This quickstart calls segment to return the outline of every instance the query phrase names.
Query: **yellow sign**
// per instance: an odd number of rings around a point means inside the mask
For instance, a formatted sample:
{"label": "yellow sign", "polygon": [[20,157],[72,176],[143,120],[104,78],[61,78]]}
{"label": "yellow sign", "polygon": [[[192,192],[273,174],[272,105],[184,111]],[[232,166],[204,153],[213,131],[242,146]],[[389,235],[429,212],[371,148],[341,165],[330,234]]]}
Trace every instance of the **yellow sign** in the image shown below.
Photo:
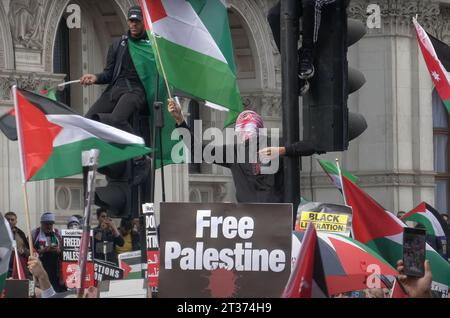
{"label": "yellow sign", "polygon": [[300,220],[299,229],[306,230],[308,223],[311,222],[314,224],[317,231],[345,233],[350,232],[349,223],[351,219],[349,214],[331,213],[302,211]]}

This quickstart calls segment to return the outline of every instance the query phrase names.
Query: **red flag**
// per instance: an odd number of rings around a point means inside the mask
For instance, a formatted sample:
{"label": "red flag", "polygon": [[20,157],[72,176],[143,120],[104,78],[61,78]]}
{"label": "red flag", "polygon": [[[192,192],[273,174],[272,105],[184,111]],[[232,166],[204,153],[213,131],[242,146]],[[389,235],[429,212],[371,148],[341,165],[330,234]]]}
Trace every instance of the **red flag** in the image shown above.
{"label": "red flag", "polygon": [[284,291],[283,290],[282,298],[311,298],[328,297],[328,294],[322,262],[320,254],[316,230],[313,224],[309,222],[302,244],[300,251],[293,270]]}
{"label": "red flag", "polygon": [[409,298],[409,297],[404,291],[402,287],[398,281],[396,279],[390,294],[390,298]]}
{"label": "red flag", "polygon": [[[13,269],[12,278],[15,279],[26,279],[25,277],[25,273],[23,268],[22,259],[20,256],[16,257],[16,253],[13,253]],[[20,276],[19,274],[20,272]]]}

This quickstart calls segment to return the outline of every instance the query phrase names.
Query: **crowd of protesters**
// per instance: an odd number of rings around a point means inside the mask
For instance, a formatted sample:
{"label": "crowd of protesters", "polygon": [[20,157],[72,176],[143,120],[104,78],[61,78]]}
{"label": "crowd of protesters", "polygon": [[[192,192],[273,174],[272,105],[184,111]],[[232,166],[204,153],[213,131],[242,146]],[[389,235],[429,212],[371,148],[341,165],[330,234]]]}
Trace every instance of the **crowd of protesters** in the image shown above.
{"label": "crowd of protesters", "polygon": [[[43,213],[40,219],[40,226],[32,231],[32,241],[36,254],[31,256],[28,246],[28,239],[24,232],[17,227],[17,215],[13,212],[9,212],[4,215],[10,225],[14,238],[18,256],[27,279],[36,279],[36,297],[48,298],[67,295],[69,298],[73,293],[67,292],[62,280],[61,263],[62,238],[60,232],[55,226],[55,214],[51,212]],[[97,211],[98,226],[94,230],[93,245],[94,257],[118,265],[117,255],[126,252],[140,250],[140,241],[137,221],[129,218],[121,218],[119,229],[108,215],[107,210],[100,208]],[[397,264],[398,276],[397,281],[401,286],[402,291],[410,297],[419,298],[432,298],[433,294],[431,289],[432,275],[428,261],[424,263],[425,272],[424,276],[419,278],[404,275],[404,268],[403,261],[399,260]],[[392,290],[385,288],[376,288],[333,295],[334,298],[386,298],[391,297]],[[67,229],[82,229],[82,217],[78,215],[72,215],[67,222]],[[86,298],[98,297],[98,291],[95,287],[86,290]],[[11,257],[10,268],[8,274],[9,278],[19,278],[13,277],[15,257]],[[448,223],[448,217],[444,219]]]}
{"label": "crowd of protesters", "polygon": [[[19,262],[26,277],[21,277],[15,264],[16,258],[11,256],[7,278],[17,279],[21,278],[30,279],[34,276],[39,287],[37,296],[50,297],[58,293],[62,293],[67,291],[63,281],[62,268],[62,242],[61,231],[55,227],[56,217],[53,212],[46,212],[41,215],[40,226],[32,230],[31,240],[35,254],[31,255],[27,236],[17,225],[17,213],[9,212],[4,215],[9,224],[13,234]],[[138,220],[133,220],[129,218],[121,218],[119,229],[113,220],[109,217],[106,209],[100,208],[97,211],[98,226],[93,231],[93,254],[95,258],[118,266],[118,254],[140,250],[140,240]],[[67,229],[82,229],[83,219],[81,215],[71,215],[67,222]]]}

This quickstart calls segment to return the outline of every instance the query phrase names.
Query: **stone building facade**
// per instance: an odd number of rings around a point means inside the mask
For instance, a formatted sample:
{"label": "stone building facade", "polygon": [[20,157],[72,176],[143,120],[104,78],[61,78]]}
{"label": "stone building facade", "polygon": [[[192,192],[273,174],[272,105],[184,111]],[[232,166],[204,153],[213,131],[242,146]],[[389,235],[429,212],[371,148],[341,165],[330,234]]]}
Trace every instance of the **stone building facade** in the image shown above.
{"label": "stone building facade", "polygon": [[[350,16],[365,21],[367,6],[373,3],[380,4],[382,24],[380,29],[369,29],[367,35],[349,50],[349,64],[361,70],[366,75],[367,83],[349,99],[349,110],[362,113],[366,117],[369,127],[363,135],[351,143],[348,152],[328,154],[320,157],[331,159],[338,157],[344,167],[360,177],[360,185],[390,211],[407,210],[424,200],[443,209],[449,209],[450,201],[449,142],[440,149],[447,157],[439,161],[434,154],[439,143],[433,133],[433,108],[439,109],[439,99],[433,97],[432,83],[418,47],[410,17],[417,15],[424,29],[450,45],[450,0],[352,0],[350,6]],[[24,88],[32,90],[54,85],[65,80],[77,79],[84,73],[97,73],[104,67],[108,45],[126,29],[126,11],[136,0],[0,0],[0,115],[12,106],[10,86],[15,83]],[[240,87],[244,103],[262,114],[267,127],[281,127],[281,73],[280,56],[271,35],[265,15],[276,0],[229,0],[229,15]],[[190,173],[187,164],[165,167],[167,201],[214,202],[231,202],[235,201],[233,184],[229,171],[217,166],[203,165]],[[81,213],[82,205],[81,176],[27,184],[33,227],[38,223],[40,214],[45,211],[57,211],[59,224],[64,224],[70,214]],[[0,211],[23,211],[23,197],[21,186],[17,144],[0,135]],[[301,182],[302,196],[316,201],[341,202],[340,195],[320,170],[314,159],[304,157]],[[83,88],[73,84],[69,91],[64,93],[64,101],[80,113],[85,113],[102,91],[102,87]],[[225,115],[200,106],[200,116],[204,121],[204,127],[220,127]],[[68,28],[67,20],[71,17],[67,9],[69,4],[77,4],[81,10],[81,28]],[[189,116],[188,100],[183,100],[184,110]],[[434,167],[442,165],[437,175]],[[20,225],[25,221],[19,215]],[[106,181],[99,179],[99,186]],[[157,193],[157,201],[162,197]]]}

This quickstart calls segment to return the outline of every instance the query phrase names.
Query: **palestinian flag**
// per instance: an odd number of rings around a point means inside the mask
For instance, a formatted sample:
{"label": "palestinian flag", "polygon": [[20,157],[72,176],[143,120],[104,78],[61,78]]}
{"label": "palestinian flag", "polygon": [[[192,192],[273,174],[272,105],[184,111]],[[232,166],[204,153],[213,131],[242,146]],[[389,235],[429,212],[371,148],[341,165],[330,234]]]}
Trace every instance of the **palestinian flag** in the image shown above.
{"label": "palestinian flag", "polygon": [[425,227],[427,234],[432,235],[438,237],[450,237],[450,233],[448,233],[448,227],[444,220],[438,211],[431,206],[425,202],[419,203],[419,205],[409,212],[402,216],[402,221],[412,221],[420,223]]}
{"label": "palestinian flag", "polygon": [[[376,280],[377,276],[386,278],[398,276],[398,272],[390,265],[377,253],[368,247],[355,240],[342,235],[322,232],[318,232],[318,246],[321,255],[321,259],[324,260],[323,266],[329,295],[333,295],[346,292],[366,289],[367,288],[376,288],[380,286]],[[304,232],[293,232],[292,243],[292,258],[297,257],[300,247],[301,249]],[[380,284],[386,281],[380,280]],[[377,272],[374,272],[375,267]]]}
{"label": "palestinian flag", "polygon": [[4,286],[5,281],[8,273],[10,258],[12,253],[12,249],[13,241],[12,235],[8,221],[7,221],[0,212],[0,294],[2,293]]}
{"label": "palestinian flag", "polygon": [[119,266],[124,272],[124,279],[142,279],[142,268],[147,264],[142,264],[141,251],[135,251],[133,252],[122,253],[118,255]]}
{"label": "palestinian flag", "polygon": [[[324,171],[330,178],[335,185],[340,189],[342,188],[339,173],[337,166],[333,163],[327,160],[321,160],[317,159],[320,165]],[[343,176],[345,176],[350,180],[355,183],[360,179],[358,177],[353,175],[346,171],[341,171]]]}
{"label": "palestinian flag", "polygon": [[16,124],[15,113],[14,108],[11,108],[11,109],[1,116],[0,117],[0,129],[3,133],[9,140],[13,141],[17,140],[17,133]]}
{"label": "palestinian flag", "polygon": [[162,74],[164,71],[171,85],[187,94],[204,100],[214,108],[229,111],[229,116],[225,125],[233,123],[242,109],[242,103],[237,83],[234,64],[230,30],[228,23],[227,9],[221,0],[140,0],[146,26],[150,38],[155,40],[155,55],[158,50],[161,58],[162,65],[157,64]]}
{"label": "palestinian flag", "polygon": [[[0,117],[0,129],[5,135],[9,140],[16,141],[17,139],[17,135],[15,113],[14,108],[11,108],[11,109],[1,116]],[[44,89],[39,91],[39,94],[47,97],[52,100],[56,101],[56,93],[55,89]]]}
{"label": "palestinian flag", "polygon": [[437,91],[441,98],[450,115],[450,74],[444,67],[438,57],[431,41],[424,29],[419,24],[416,19],[413,19],[413,22],[416,29],[416,33],[421,51]]}
{"label": "palestinian flag", "polygon": [[[403,228],[407,226],[391,213],[384,209],[366,193],[347,178],[343,177],[343,181],[348,205],[353,208],[353,233],[356,240],[370,247],[380,255],[393,266],[395,267],[398,260],[402,259],[403,255]],[[426,259],[429,259],[433,277],[433,289],[441,291],[443,294],[447,294],[450,283],[450,264],[444,259],[432,248],[427,243],[426,248]]]}
{"label": "palestinian flag", "polygon": [[294,268],[292,271],[284,291],[281,297],[284,298],[324,298],[328,297],[328,293],[323,264],[321,256],[317,234],[314,225],[310,222],[305,233],[300,250],[297,257]]}
{"label": "palestinian flag", "polygon": [[104,124],[90,120],[78,115],[65,105],[28,91],[13,88],[14,93],[16,119],[18,124],[20,157],[23,175],[23,181],[34,181],[65,177],[82,173],[81,152],[87,150],[96,148],[100,150],[99,167],[123,161],[149,153],[150,149],[146,148],[142,138]]}

